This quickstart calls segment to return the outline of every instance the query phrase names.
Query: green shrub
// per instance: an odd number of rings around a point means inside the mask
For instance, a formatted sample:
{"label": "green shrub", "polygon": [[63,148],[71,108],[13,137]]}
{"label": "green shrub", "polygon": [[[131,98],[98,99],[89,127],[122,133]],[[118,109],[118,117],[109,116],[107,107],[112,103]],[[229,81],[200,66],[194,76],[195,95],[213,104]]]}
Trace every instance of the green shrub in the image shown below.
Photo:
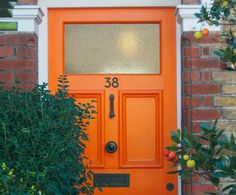
{"label": "green shrub", "polygon": [[[217,120],[213,126],[207,123],[201,125],[201,131],[198,136],[195,135],[185,129],[182,130],[172,131],[171,136],[173,143],[174,144],[166,148],[169,150],[175,152],[178,157],[178,160],[172,162],[174,166],[181,166],[181,169],[176,171],[171,171],[168,173],[178,173],[181,177],[183,179],[190,177],[195,174],[207,180],[215,186],[217,194],[212,192],[208,194],[214,194],[221,195],[225,192],[230,195],[236,195],[236,145],[235,138],[232,133],[230,137],[226,134],[224,129],[221,130],[217,128]],[[231,185],[229,185],[222,189],[221,183],[223,178],[231,179],[234,183]]]}
{"label": "green shrub", "polygon": [[46,84],[36,86],[32,92],[21,92],[16,89],[8,91],[0,89],[0,186],[0,194],[51,194],[64,195],[77,194],[83,192],[87,194],[92,194],[94,189],[90,183],[92,174],[87,168],[83,161],[86,157],[84,156],[85,142],[89,139],[85,131],[94,112],[93,107],[90,103],[86,104],[77,104],[73,98],[69,97],[67,92],[68,82],[64,76],[59,77],[59,89],[53,96],[46,88]]}

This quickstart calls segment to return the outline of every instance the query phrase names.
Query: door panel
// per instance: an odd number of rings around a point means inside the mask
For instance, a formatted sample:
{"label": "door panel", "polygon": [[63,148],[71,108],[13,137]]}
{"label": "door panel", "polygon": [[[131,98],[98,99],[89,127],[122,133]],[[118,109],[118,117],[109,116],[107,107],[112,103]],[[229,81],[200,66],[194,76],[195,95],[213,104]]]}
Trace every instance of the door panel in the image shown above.
{"label": "door panel", "polygon": [[104,139],[104,91],[96,92],[91,92],[87,91],[85,92],[83,91],[75,92],[74,91],[70,93],[72,97],[76,99],[79,103],[85,104],[94,101],[92,104],[94,107],[94,109],[97,113],[95,119],[88,121],[90,122],[88,130],[89,138],[89,142],[91,142],[94,144],[90,144],[86,149],[86,155],[89,159],[87,163],[88,163],[91,168],[103,168],[104,166],[104,153],[103,149]]}
{"label": "door panel", "polygon": [[[176,62],[175,58],[176,54],[175,47],[175,8],[98,8],[94,9],[84,8],[76,9],[49,9],[48,15],[49,27],[48,37],[49,45],[49,88],[53,93],[57,87],[57,79],[59,75],[66,74],[70,83],[70,94],[79,102],[85,103],[95,100],[96,119],[92,120],[88,128],[89,140],[87,144],[86,154],[89,158],[88,164],[95,174],[113,174],[114,178],[117,176],[122,178],[122,174],[129,177],[130,182],[128,187],[104,187],[102,192],[96,190],[95,195],[99,194],[104,195],[154,195],[165,194],[176,195],[178,191],[177,186],[177,176],[168,174],[170,163],[163,158],[163,148],[171,144],[170,135],[170,129],[176,129],[177,114],[176,101]],[[134,71],[133,66],[125,65],[121,68],[124,61],[121,60],[121,66],[110,66],[111,59],[119,60],[122,56],[111,58],[109,63],[101,65],[102,69],[110,70],[105,72],[96,71],[98,67],[92,69],[93,63],[85,67],[85,73],[72,66],[69,71],[65,67],[70,55],[74,58],[73,62],[76,67],[81,46],[77,47],[76,44],[85,44],[86,41],[82,43],[73,41],[77,35],[70,36],[70,47],[74,47],[74,51],[66,54],[66,40],[65,36],[66,32],[66,25],[75,25],[73,24],[89,25],[122,24],[122,29],[126,29],[125,24],[129,28],[130,24],[154,24],[158,26],[158,32],[154,40],[155,44],[150,48],[159,46],[155,51],[159,57],[155,63],[154,61],[155,72],[141,72]],[[133,39],[126,35],[124,43],[124,51],[131,55],[134,44]],[[105,146],[110,141],[116,142],[118,149],[115,153],[110,153],[106,151]],[[169,183],[173,183],[175,187],[172,191],[168,191],[165,186]],[[144,70],[149,65],[147,61],[137,68]],[[131,50],[125,50],[128,48],[126,42],[130,42]],[[114,110],[114,117],[109,116],[112,109]],[[111,94],[115,98],[111,105]],[[86,66],[86,56],[83,60],[84,66]],[[111,85],[115,78],[116,85]],[[103,62],[98,60],[96,66]],[[95,46],[89,42],[86,48],[90,45]],[[75,32],[79,35],[80,30]],[[103,61],[105,57],[101,55]],[[107,41],[111,41],[110,37]]]}
{"label": "door panel", "polygon": [[[162,133],[161,129],[162,125],[162,97],[161,92],[154,92],[140,91],[138,92],[121,92],[120,99],[121,108],[120,119],[121,117],[120,126],[120,166],[129,168],[136,167],[140,167],[144,168],[151,167],[162,167],[161,147],[162,149]],[[146,144],[139,144],[144,142]]]}

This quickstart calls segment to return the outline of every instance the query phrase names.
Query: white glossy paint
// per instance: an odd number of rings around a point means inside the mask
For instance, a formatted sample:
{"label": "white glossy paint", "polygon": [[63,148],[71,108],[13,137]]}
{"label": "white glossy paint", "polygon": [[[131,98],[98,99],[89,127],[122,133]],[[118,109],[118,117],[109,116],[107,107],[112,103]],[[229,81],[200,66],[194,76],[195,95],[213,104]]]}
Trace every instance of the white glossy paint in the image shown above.
{"label": "white glossy paint", "polygon": [[38,33],[38,27],[39,25],[42,21],[43,16],[43,12],[42,11],[38,5],[34,6],[30,5],[31,6],[18,6],[16,5],[13,10],[13,16],[10,18],[1,18],[0,21],[16,21],[18,24],[18,31],[21,32],[35,32],[37,35]]}
{"label": "white glossy paint", "polygon": [[[177,128],[180,129],[181,129],[181,124],[182,116],[181,111],[182,113],[181,94],[182,94],[181,89],[182,88],[181,85],[181,42],[182,26],[177,21],[176,23],[176,62],[177,82]],[[180,177],[178,179],[178,194],[181,195],[182,193],[182,181]],[[180,170],[180,167],[179,168]]]}

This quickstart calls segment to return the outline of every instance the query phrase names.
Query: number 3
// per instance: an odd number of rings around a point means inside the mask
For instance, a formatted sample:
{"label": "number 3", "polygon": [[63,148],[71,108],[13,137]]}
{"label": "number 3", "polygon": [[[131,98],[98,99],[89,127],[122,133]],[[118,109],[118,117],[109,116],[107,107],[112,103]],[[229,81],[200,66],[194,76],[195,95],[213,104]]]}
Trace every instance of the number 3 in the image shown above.
{"label": "number 3", "polygon": [[105,77],[106,82],[105,86],[106,88],[110,88],[112,85],[113,88],[117,88],[119,85],[119,81],[117,77],[112,77],[114,78],[109,77]]}

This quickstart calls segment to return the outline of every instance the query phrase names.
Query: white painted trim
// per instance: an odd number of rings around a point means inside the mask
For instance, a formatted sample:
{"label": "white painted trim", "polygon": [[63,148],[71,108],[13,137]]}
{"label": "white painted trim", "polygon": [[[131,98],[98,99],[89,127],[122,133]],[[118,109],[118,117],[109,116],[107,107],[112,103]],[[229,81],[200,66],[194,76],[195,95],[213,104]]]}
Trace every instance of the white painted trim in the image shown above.
{"label": "white painted trim", "polygon": [[[176,24],[176,64],[177,80],[177,84],[176,82],[177,88],[177,100],[176,98],[177,104],[177,128],[180,129],[181,129],[182,114],[182,106],[181,101],[182,97],[182,87],[181,70],[181,44],[182,26],[177,21]],[[178,195],[181,195],[182,193],[182,181],[180,175],[178,178]],[[181,167],[179,166],[178,168],[180,169]]]}
{"label": "white painted trim", "polygon": [[0,20],[3,21],[7,21],[9,22],[14,21],[18,23],[18,32],[33,32],[37,34],[38,34],[38,27],[41,22],[42,22],[43,14],[43,13],[39,6],[35,5],[36,6],[30,5],[31,6],[16,5],[13,10],[12,17],[8,18],[1,18]]}
{"label": "white painted trim", "polygon": [[48,83],[48,8],[46,7],[41,7],[42,10],[44,14],[44,18],[42,22],[39,26],[38,37],[38,83],[40,84],[44,83]]}
{"label": "white painted trim", "polygon": [[[197,31],[201,29],[202,27],[206,27],[207,28],[211,31],[220,31],[220,26],[210,26],[206,23],[202,24],[203,23],[198,23],[198,19],[194,16],[194,13],[198,13],[199,12],[202,5],[179,5],[178,4],[177,9],[178,23],[179,21],[182,25],[183,31]],[[208,5],[210,5],[210,2],[205,1],[204,3]]]}
{"label": "white painted trim", "polygon": [[127,0],[85,0],[81,1],[77,0],[38,0],[38,5],[48,7],[60,8],[63,7],[138,7],[155,6],[159,6],[159,7],[163,6],[167,7],[168,6],[176,7],[177,5],[181,3],[181,0]]}

